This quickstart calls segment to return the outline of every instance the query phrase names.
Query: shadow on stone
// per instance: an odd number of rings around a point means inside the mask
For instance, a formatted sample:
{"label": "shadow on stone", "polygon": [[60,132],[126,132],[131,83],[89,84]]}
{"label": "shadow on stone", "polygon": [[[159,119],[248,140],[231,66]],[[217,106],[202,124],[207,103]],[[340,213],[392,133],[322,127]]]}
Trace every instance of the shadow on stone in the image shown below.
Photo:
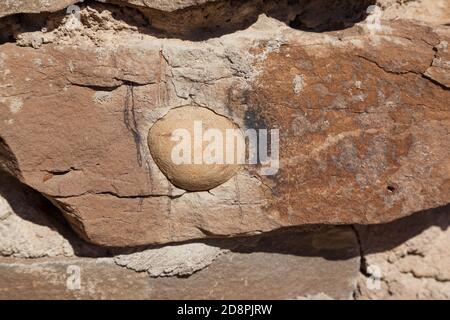
{"label": "shadow on stone", "polygon": [[[79,4],[82,10],[80,17],[82,24],[89,26],[94,25],[101,29],[103,25],[111,25],[112,20],[121,21],[133,27],[140,33],[155,36],[161,38],[175,38],[193,41],[201,41],[218,37],[248,28],[257,21],[258,17],[263,14],[276,19],[295,29],[313,32],[324,32],[344,29],[350,27],[366,18],[366,10],[368,6],[375,4],[376,0],[285,0],[281,1],[271,0],[220,0],[169,12],[121,3],[115,5],[98,3],[92,0]],[[2,33],[0,43],[11,42],[15,35],[24,32],[39,31],[45,28],[47,33],[59,26],[67,15],[65,10],[54,13],[26,14],[18,14],[7,17],[0,21],[0,29]],[[7,18],[15,23],[8,22],[6,26],[2,27]]]}
{"label": "shadow on stone", "polygon": [[[170,244],[172,245],[199,242],[212,246],[238,253],[252,253],[256,252],[275,253],[308,257],[321,257],[328,260],[345,260],[360,256],[359,243],[370,244],[370,248],[364,248],[365,254],[390,250],[421,233],[432,226],[438,226],[443,230],[447,230],[450,225],[450,205],[442,207],[417,213],[411,216],[385,224],[375,225],[338,226],[314,225],[284,228],[258,235],[223,238],[212,238],[195,240]],[[17,216],[34,224],[45,226],[57,232],[68,241],[73,248],[76,256],[83,257],[109,257],[121,254],[127,254],[144,250],[159,248],[163,245],[156,245],[125,248],[110,248],[93,245],[81,240],[70,227],[57,208],[53,206],[51,202],[34,190],[22,184],[10,175],[0,171],[0,194],[9,204]]]}
{"label": "shadow on stone", "polygon": [[314,32],[322,32],[338,30],[348,28],[365,19],[367,6],[375,4],[376,0],[285,0],[281,1],[271,0],[222,0],[170,12],[165,12],[152,9],[140,9],[147,23],[143,25],[136,24],[136,14],[130,14],[127,10],[114,11],[114,17],[125,21],[131,25],[136,25],[140,32],[166,38],[177,38],[194,41],[201,41],[231,33],[248,28],[257,21],[259,15],[263,14],[276,19],[295,29]]}
{"label": "shadow on stone", "polygon": [[442,231],[446,231],[450,225],[450,204],[445,206],[416,213],[408,217],[402,218],[395,221],[383,224],[373,225],[356,225],[355,228],[359,235],[365,254],[383,252],[391,250],[412,238],[417,236],[431,227],[439,227]]}
{"label": "shadow on stone", "polygon": [[[95,246],[87,243],[82,240],[73,232],[61,213],[52,203],[38,192],[27,186],[22,184],[18,180],[7,173],[0,171],[0,200],[4,199],[8,204],[13,212],[0,212],[0,223],[4,222],[11,215],[16,215],[21,219],[32,223],[37,226],[43,226],[55,232],[60,235],[69,242],[76,255],[87,257],[107,256],[109,253],[109,249]],[[26,229],[23,236],[17,235],[9,235],[12,237],[22,237],[20,241],[25,242],[38,241],[49,242],[53,239],[41,239],[37,240],[34,234],[26,234],[26,232],[33,232],[33,230]],[[27,244],[30,245],[40,246],[37,244]],[[55,247],[54,253],[59,250]],[[19,223],[16,221],[9,223]],[[18,229],[22,226],[18,224]],[[0,252],[0,256],[5,253]],[[4,234],[2,236],[10,236]]]}

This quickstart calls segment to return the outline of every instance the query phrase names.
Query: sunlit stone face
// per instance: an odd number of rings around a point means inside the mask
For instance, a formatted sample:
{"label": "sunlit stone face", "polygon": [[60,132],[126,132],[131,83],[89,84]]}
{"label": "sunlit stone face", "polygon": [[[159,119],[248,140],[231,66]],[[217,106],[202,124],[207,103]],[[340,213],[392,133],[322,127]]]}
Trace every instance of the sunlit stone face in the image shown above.
{"label": "sunlit stone face", "polygon": [[191,106],[186,106],[173,109],[155,123],[149,131],[148,143],[152,157],[160,169],[175,186],[190,191],[200,191],[209,190],[227,181],[234,176],[244,161],[245,153],[245,139],[240,129],[231,121],[227,118],[217,114],[207,108]]}

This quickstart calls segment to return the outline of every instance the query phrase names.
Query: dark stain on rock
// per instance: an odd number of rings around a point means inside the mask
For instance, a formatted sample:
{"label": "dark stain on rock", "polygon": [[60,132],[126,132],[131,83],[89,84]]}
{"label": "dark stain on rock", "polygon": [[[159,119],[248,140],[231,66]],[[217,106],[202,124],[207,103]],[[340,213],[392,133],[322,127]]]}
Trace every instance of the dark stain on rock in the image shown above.
{"label": "dark stain on rock", "polygon": [[137,127],[137,123],[135,111],[135,104],[134,89],[133,84],[127,84],[127,91],[124,104],[124,121],[126,128],[130,131],[133,136],[134,141],[136,146],[136,153],[137,161],[140,167],[142,167],[142,160],[141,151],[142,138],[139,132]]}
{"label": "dark stain on rock", "polygon": [[[404,60],[404,65],[411,70],[420,69],[427,59],[429,48],[424,43],[420,57],[402,51],[404,47],[386,42],[377,49],[369,48],[371,60],[355,58],[355,51],[360,49],[350,46],[330,49],[327,55],[316,54],[313,48],[293,45],[280,47],[279,51],[270,53],[265,60],[256,64],[255,68],[261,71],[252,88],[243,97],[234,99],[230,106],[232,113],[243,114],[246,127],[255,128],[280,129],[280,170],[276,176],[259,176],[264,184],[271,187],[272,196],[266,210],[279,220],[288,224],[300,224],[306,221],[324,221],[340,223],[359,221],[363,223],[375,223],[401,213],[406,195],[394,197],[388,206],[385,201],[386,189],[391,194],[398,194],[401,186],[392,191],[385,186],[394,186],[391,181],[405,161],[427,161],[410,152],[414,139],[420,139],[427,134],[417,121],[426,117],[438,117],[437,113],[447,110],[446,93],[414,72],[391,72],[379,67],[390,58],[392,49]],[[293,85],[296,76],[303,77],[304,81],[300,92],[295,92]],[[421,40],[412,39],[419,47]],[[403,27],[397,27],[402,33]],[[424,36],[419,33],[417,39]],[[368,55],[365,51],[360,56]]]}

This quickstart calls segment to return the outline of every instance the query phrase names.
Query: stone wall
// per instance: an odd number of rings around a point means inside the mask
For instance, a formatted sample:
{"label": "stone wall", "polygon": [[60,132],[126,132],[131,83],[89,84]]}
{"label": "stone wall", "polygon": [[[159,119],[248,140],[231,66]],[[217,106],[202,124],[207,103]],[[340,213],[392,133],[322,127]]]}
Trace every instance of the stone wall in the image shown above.
{"label": "stone wall", "polygon": [[[6,1],[0,4],[0,270],[0,299],[436,299],[450,299],[450,229],[450,107],[449,76],[450,6],[446,0],[432,1],[355,0],[338,1],[312,0],[288,1],[192,1],[71,1]],[[280,130],[280,168],[275,176],[260,175],[258,169],[247,165],[225,171],[220,167],[185,168],[181,171],[165,170],[163,156],[155,156],[154,147],[165,135],[148,138],[150,130],[175,109],[201,113],[213,123],[225,117],[237,128],[276,128]]]}

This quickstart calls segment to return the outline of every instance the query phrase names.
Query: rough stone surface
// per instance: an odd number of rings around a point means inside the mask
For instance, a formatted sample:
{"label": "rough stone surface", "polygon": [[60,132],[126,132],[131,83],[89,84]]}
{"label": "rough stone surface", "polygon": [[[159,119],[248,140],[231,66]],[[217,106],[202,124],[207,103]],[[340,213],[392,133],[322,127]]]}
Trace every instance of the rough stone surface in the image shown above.
{"label": "rough stone surface", "polygon": [[[448,51],[450,7],[447,0],[377,0],[382,10],[376,10],[363,22],[352,25],[364,18],[366,7],[376,0],[228,1],[189,0],[169,1],[116,0],[107,5],[85,0],[78,15],[67,16],[65,7],[77,1],[1,1],[0,18],[0,167],[16,176],[0,175],[0,299],[174,299],[220,298],[224,299],[450,299],[449,249],[449,205],[384,224],[346,227],[318,226],[291,228],[266,234],[160,246],[109,248],[86,244],[75,236],[42,194],[59,206],[76,231],[91,242],[123,246],[266,231],[286,225],[317,222],[326,223],[385,222],[412,212],[449,203],[449,55]],[[208,192],[185,192],[172,186],[153,161],[147,146],[147,133],[153,124],[175,107],[192,104],[204,106],[244,127],[277,127],[284,133],[281,171],[275,177],[262,177],[256,168],[248,167],[226,183]],[[74,272],[80,271],[80,288],[73,288]]]}
{"label": "rough stone surface", "polygon": [[[41,14],[29,15],[10,15],[4,21],[0,21],[0,29],[2,33],[4,41],[20,37],[31,30],[45,29],[47,33],[57,27],[64,19],[77,17],[85,26],[88,22],[92,37],[98,27],[113,27],[117,32],[124,27],[116,26],[102,20],[112,12],[115,17],[132,24],[135,31],[166,38],[175,38],[199,41],[245,29],[255,23],[261,14],[265,14],[295,28],[312,31],[325,31],[345,28],[364,18],[367,6],[374,4],[376,0],[333,0],[301,0],[297,1],[257,0],[232,1],[228,0],[168,1],[100,1],[88,0],[53,14],[48,14],[49,9],[41,8],[40,2],[32,1],[21,11],[28,12],[34,12],[45,11]],[[92,7],[101,7],[100,11],[93,20],[86,16],[85,11]],[[4,14],[21,13],[20,7],[13,6],[12,10],[8,7],[3,9]],[[62,6],[64,2],[56,2],[53,6]],[[59,37],[67,36],[67,32],[60,32]],[[45,23],[45,17],[50,18],[51,23]],[[114,3],[114,6],[99,3]],[[75,13],[68,16],[67,11]]]}
{"label": "rough stone surface", "polygon": [[36,191],[20,183],[14,178],[0,171],[0,256],[20,258],[61,257],[84,256],[96,256],[109,254],[108,248],[102,248],[87,244],[71,231],[67,223],[61,218],[60,213],[51,203]]}
{"label": "rough stone surface", "polygon": [[23,188],[12,178],[0,173],[0,255],[22,258],[55,257],[53,256],[73,256],[74,252],[72,247],[69,242],[56,230],[57,222],[52,220],[47,214],[48,206],[42,199],[40,195],[30,190]]}
{"label": "rough stone surface", "polygon": [[190,275],[210,265],[223,251],[219,248],[210,246],[200,243],[192,243],[173,246],[169,245],[158,249],[151,249],[131,254],[117,256],[114,260],[118,265],[140,272],[145,271],[152,277],[179,276],[183,276]]}
{"label": "rough stone surface", "polygon": [[361,299],[450,299],[450,256],[449,252],[450,234],[450,205],[437,210],[419,213],[413,216],[396,221],[387,225],[367,226],[357,227],[363,256],[363,273],[360,277],[355,297]]}
{"label": "rough stone surface", "polygon": [[[148,146],[153,159],[158,167],[175,186],[190,191],[203,191],[212,189],[224,183],[234,176],[239,169],[239,165],[245,157],[245,150],[242,148],[242,154],[237,154],[238,145],[245,145],[245,141],[241,130],[226,117],[218,115],[206,108],[191,106],[175,108],[153,125],[148,135]],[[234,145],[227,153],[227,131],[237,132],[238,136],[232,141]],[[209,130],[215,130],[217,134],[208,135]],[[180,160],[173,160],[177,156]]]}
{"label": "rough stone surface", "polygon": [[[450,10],[447,0],[411,0],[407,1],[399,0],[378,0],[370,1],[358,0],[353,3],[376,4],[380,6],[383,10],[383,18],[388,20],[401,18],[402,19],[410,19],[427,22],[427,23],[444,25],[450,23]],[[191,10],[205,10],[206,4],[211,6],[215,9],[222,8],[227,5],[230,1],[210,0],[174,0],[170,1],[160,0],[98,0],[98,2],[114,4],[138,8],[145,14],[152,15],[152,11],[146,10],[158,10],[161,17],[165,12],[170,13],[188,8]],[[64,9],[71,5],[77,5],[81,6],[84,1],[76,0],[5,0],[0,5],[0,17],[21,13],[30,13],[53,12]],[[304,9],[300,12],[303,16],[307,15],[308,7],[314,5],[312,1],[303,0],[299,0],[298,3]],[[248,0],[243,2],[251,3],[251,6],[242,6],[248,10],[252,7],[262,7],[264,3],[260,0]],[[278,5],[282,4],[284,1],[278,1]],[[232,4],[235,7],[243,4]],[[347,10],[351,7],[347,4]],[[317,3],[323,1],[315,0]],[[333,5],[328,2],[328,6]],[[160,22],[156,20],[156,25]]]}
{"label": "rough stone surface", "polygon": [[[355,235],[349,227],[330,227],[316,230],[291,231],[286,233],[236,239],[222,240],[208,245],[225,249],[231,249],[229,253],[221,255],[205,269],[199,271],[188,277],[165,277],[151,278],[144,272],[139,273],[118,266],[111,258],[42,259],[31,260],[9,259],[0,259],[0,299],[197,299],[303,299],[307,297],[326,296],[333,299],[350,299],[355,288],[359,265],[358,250]],[[70,290],[74,287],[73,276],[77,271],[81,277],[79,290]]]}
{"label": "rough stone surface", "polygon": [[107,0],[107,2],[122,4],[128,4],[140,7],[147,8],[156,9],[164,11],[170,12],[204,4],[218,1],[220,0],[173,0],[171,1],[163,0]]}
{"label": "rough stone surface", "polygon": [[[122,254],[113,258],[78,258],[36,259],[32,260],[5,258],[0,259],[0,299],[132,299],[164,299],[169,298],[192,299],[206,298],[253,299],[350,299],[448,299],[449,288],[448,273],[448,230],[450,213],[449,206],[421,213],[390,223],[374,226],[356,226],[357,234],[347,227],[336,227],[301,229],[257,236],[232,239],[212,240],[204,244],[194,244],[148,249],[141,252]],[[187,256],[193,245],[202,248],[207,252],[221,252],[221,256],[213,261],[205,258],[205,268],[195,273],[193,268],[183,269],[192,273],[179,278],[150,278],[146,272],[136,272],[131,270],[145,271],[155,266],[155,270],[163,271],[160,261],[167,262],[167,267],[172,266],[178,255]],[[81,286],[79,290],[71,290],[66,286],[76,266],[81,272]],[[127,268],[118,268],[119,260],[128,262]],[[359,273],[360,249],[362,254],[361,269],[363,273]],[[379,277],[381,286],[373,286]],[[161,252],[161,261],[154,258]],[[186,264],[182,260],[177,270]]]}
{"label": "rough stone surface", "polygon": [[65,8],[77,2],[79,2],[76,0],[16,0],[3,0],[0,5],[0,17],[20,13],[31,13],[50,12],[54,12]]}
{"label": "rough stone surface", "polygon": [[[7,43],[0,47],[0,109],[1,165],[26,184],[45,195],[60,207],[75,230],[88,241],[101,245],[122,246],[163,243],[213,236],[248,234],[294,225],[322,223],[330,224],[386,222],[422,210],[447,204],[450,200],[449,133],[450,126],[449,93],[446,83],[448,33],[446,28],[434,29],[405,21],[385,22],[376,33],[363,22],[344,30],[327,33],[303,32],[287,26],[283,21],[263,15],[249,28],[200,42],[158,38],[150,32],[136,32],[136,22],[116,19],[111,13],[115,7],[89,3],[82,11],[78,24],[67,18],[46,31],[21,33],[19,44]],[[280,130],[280,169],[275,176],[262,176],[258,167],[248,165],[232,179],[209,192],[184,193],[169,182],[152,159],[146,142],[151,126],[171,109],[192,103],[205,106],[245,128],[272,128]]]}
{"label": "rough stone surface", "polygon": [[[4,0],[0,5],[0,17],[21,13],[30,13],[53,12],[69,7],[71,5],[83,3],[85,0],[8,0]],[[210,2],[219,1],[217,0],[174,0],[170,1],[162,0],[97,0],[98,2],[107,3],[112,3],[122,5],[127,5],[160,10],[170,12],[193,6],[196,6]]]}
{"label": "rough stone surface", "polygon": [[388,20],[393,19],[410,19],[425,22],[428,24],[433,24],[448,25],[450,22],[450,6],[447,0],[411,0],[407,1],[401,0],[378,0],[377,3],[383,10],[383,18]]}

